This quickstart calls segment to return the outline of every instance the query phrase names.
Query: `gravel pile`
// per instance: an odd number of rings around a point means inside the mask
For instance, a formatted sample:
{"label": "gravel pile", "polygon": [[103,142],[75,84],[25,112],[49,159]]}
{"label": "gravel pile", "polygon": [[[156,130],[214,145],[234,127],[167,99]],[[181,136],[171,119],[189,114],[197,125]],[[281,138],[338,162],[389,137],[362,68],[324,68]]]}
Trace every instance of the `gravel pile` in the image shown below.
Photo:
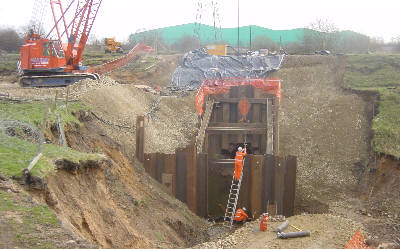
{"label": "gravel pile", "polygon": [[66,95],[66,92],[69,91],[69,97],[73,99],[81,99],[86,93],[96,89],[118,85],[120,85],[120,84],[111,78],[107,76],[106,76],[101,75],[99,80],[85,79],[67,87],[63,92],[63,97],[67,96]]}
{"label": "gravel pile", "polygon": [[298,160],[297,187],[297,199],[301,201],[305,199],[315,199],[327,203],[336,198],[341,191],[349,189],[357,183],[357,178],[353,171],[358,167],[363,167],[368,163],[369,127],[366,103],[359,95],[343,92],[337,79],[341,72],[334,72],[330,64],[317,66],[281,69],[276,76],[282,78],[282,97],[280,119],[280,152],[284,155],[296,155]]}
{"label": "gravel pile", "polygon": [[[98,116],[113,123],[133,128],[136,124],[136,119],[138,115],[147,115],[156,101],[159,101],[158,108],[152,114],[151,119],[146,121],[145,128],[145,153],[152,153],[156,152],[167,153],[175,153],[175,148],[183,148],[190,144],[194,138],[197,131],[197,116],[194,103],[194,96],[188,96],[181,98],[174,96],[163,96],[160,98],[155,94],[147,92],[132,85],[119,84],[109,78],[103,78],[104,85],[98,88],[94,87],[93,88],[87,87],[81,95],[82,100],[91,107],[91,110]],[[136,139],[134,129],[124,129],[113,126],[106,125],[100,122],[104,127],[108,134],[120,144],[124,147],[126,155],[134,155],[136,144]]]}

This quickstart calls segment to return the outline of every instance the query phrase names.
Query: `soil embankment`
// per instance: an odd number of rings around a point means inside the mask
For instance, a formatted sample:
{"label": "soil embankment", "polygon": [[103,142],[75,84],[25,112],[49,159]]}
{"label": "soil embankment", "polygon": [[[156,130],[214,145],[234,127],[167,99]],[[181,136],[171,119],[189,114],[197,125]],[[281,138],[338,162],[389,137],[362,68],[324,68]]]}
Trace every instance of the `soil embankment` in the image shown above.
{"label": "soil embankment", "polygon": [[369,138],[370,130],[369,109],[370,105],[361,96],[342,90],[341,83],[344,68],[339,66],[342,62],[338,57],[311,56],[289,56],[286,60],[282,69],[275,74],[282,79],[282,97],[280,119],[280,154],[287,154],[296,155],[298,160],[297,191],[297,206],[300,211],[307,211],[313,213],[319,213],[328,212],[330,203],[335,201],[339,198],[346,198],[345,193],[352,193],[359,180],[354,171],[358,164],[365,168],[369,160]]}
{"label": "soil embankment", "polygon": [[57,173],[47,178],[47,187],[44,197],[46,201],[56,212],[58,217],[77,234],[104,248],[153,248],[159,246],[166,248],[186,247],[205,240],[207,236],[202,232],[205,225],[204,221],[190,212],[185,205],[164,192],[162,186],[148,176],[136,161],[133,167],[128,159],[121,153],[119,145],[106,136],[104,131],[96,125],[94,118],[88,114],[82,114],[81,120],[85,123],[85,127],[69,127],[67,134],[67,140],[72,148],[90,152],[102,152],[109,158],[99,163],[88,163],[74,164],[65,160],[57,162]]}

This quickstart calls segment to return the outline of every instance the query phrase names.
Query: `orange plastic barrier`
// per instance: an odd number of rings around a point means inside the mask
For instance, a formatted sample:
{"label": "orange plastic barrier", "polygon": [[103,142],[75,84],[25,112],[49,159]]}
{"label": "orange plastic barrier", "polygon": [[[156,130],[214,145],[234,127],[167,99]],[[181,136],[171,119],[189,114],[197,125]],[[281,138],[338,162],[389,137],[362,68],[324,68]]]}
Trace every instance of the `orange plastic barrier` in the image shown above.
{"label": "orange plastic barrier", "polygon": [[127,54],[121,57],[98,66],[90,67],[89,66],[88,72],[91,73],[95,73],[102,74],[110,72],[129,63],[129,62],[133,60],[140,51],[145,51],[147,52],[152,51],[152,48],[143,43],[138,43],[135,47],[130,50]]}
{"label": "orange plastic barrier", "polygon": [[261,90],[266,93],[274,94],[278,97],[280,102],[281,96],[281,83],[280,79],[275,79],[253,78],[248,79],[246,78],[225,78],[221,79],[204,79],[202,85],[199,89],[196,96],[196,108],[199,116],[203,114],[203,106],[206,95],[211,94],[221,94],[228,93],[230,88],[234,86],[252,85],[256,88]]}
{"label": "orange plastic barrier", "polygon": [[357,230],[350,240],[349,240],[344,248],[345,249],[374,249],[374,248],[369,246],[364,243],[365,239],[365,238],[360,231],[361,230]]}

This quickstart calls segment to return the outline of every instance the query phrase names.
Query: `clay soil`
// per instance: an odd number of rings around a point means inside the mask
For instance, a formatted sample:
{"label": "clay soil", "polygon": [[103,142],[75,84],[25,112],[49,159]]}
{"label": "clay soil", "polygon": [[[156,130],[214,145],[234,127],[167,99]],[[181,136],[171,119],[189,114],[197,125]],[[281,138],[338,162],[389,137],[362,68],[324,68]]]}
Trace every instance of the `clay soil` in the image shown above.
{"label": "clay soil", "polygon": [[89,114],[81,113],[79,118],[85,123],[85,127],[68,127],[67,132],[68,143],[72,148],[88,152],[102,152],[109,158],[99,163],[88,163],[80,165],[73,165],[69,162],[63,161],[57,163],[57,173],[47,179],[47,187],[42,197],[55,211],[66,226],[80,236],[103,248],[182,248],[206,240],[207,236],[204,231],[206,223],[194,214],[182,203],[166,194],[161,185],[147,175],[140,164],[134,160],[133,166],[129,161],[120,151],[121,147],[110,138],[104,136],[105,132],[95,123],[95,118]]}

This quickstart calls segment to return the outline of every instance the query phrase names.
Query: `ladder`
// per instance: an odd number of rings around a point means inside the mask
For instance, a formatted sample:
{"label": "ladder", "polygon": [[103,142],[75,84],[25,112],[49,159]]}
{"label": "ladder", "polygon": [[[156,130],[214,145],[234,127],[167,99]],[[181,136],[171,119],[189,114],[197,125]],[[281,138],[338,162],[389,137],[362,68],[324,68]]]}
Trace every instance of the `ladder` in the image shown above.
{"label": "ladder", "polygon": [[243,159],[242,169],[240,177],[238,182],[235,183],[234,177],[233,175],[230,191],[228,198],[226,209],[224,217],[223,226],[227,227],[231,229],[236,211],[237,204],[239,197],[239,193],[243,176],[245,159]]}
{"label": "ladder", "polygon": [[198,134],[196,138],[196,145],[197,153],[201,153],[203,149],[204,138],[205,136],[205,132],[208,126],[211,116],[214,104],[214,100],[210,100],[206,102],[206,108],[201,124]]}

